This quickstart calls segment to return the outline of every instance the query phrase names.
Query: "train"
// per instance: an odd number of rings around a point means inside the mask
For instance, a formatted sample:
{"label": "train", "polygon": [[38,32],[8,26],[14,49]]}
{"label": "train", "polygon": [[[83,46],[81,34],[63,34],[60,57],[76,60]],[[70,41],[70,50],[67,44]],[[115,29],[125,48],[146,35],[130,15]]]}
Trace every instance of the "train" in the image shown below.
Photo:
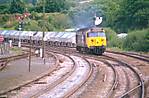
{"label": "train", "polygon": [[[105,52],[106,46],[106,37],[105,32],[102,28],[96,27],[89,27],[91,28],[86,28],[80,29],[76,31],[72,32],[45,32],[45,37],[44,37],[46,45],[53,46],[67,47],[76,48],[77,51],[82,52],[87,52],[96,54],[100,54],[100,55]],[[33,35],[31,39],[32,40],[32,44],[39,46],[43,45],[42,44],[42,38],[43,32],[39,31],[25,31],[7,30],[0,30],[0,35],[4,36],[5,41],[8,42],[10,41],[8,40],[12,40],[12,43],[16,43],[16,44],[20,41],[27,44],[30,43],[30,39],[29,37],[31,32]]]}
{"label": "train", "polygon": [[100,55],[102,55],[106,49],[107,42],[106,41],[106,35],[104,29],[99,27],[91,27],[89,28],[83,28],[78,30],[76,34],[76,50],[80,52],[84,52]]}
{"label": "train", "polygon": [[[32,34],[31,41],[32,44],[37,46],[41,46],[42,44],[42,42],[43,32],[39,31],[25,31],[9,30],[0,30],[0,35],[4,37],[5,41],[6,42],[10,43],[9,42],[11,39],[12,43],[17,44],[19,43],[19,40],[22,44],[26,44],[30,43],[30,34]],[[74,48],[75,46],[75,41],[76,43],[75,38],[76,32],[67,32],[69,31],[65,32],[67,31],[61,32],[52,31],[50,32],[45,32],[44,41],[47,46],[52,46],[65,47],[69,47]]]}

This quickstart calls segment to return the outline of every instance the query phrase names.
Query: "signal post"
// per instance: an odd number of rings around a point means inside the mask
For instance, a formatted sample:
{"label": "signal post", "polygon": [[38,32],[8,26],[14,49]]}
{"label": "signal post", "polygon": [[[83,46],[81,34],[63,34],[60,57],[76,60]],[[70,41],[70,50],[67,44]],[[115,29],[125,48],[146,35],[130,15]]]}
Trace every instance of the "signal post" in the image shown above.
{"label": "signal post", "polygon": [[0,46],[1,50],[1,54],[3,54],[3,49],[2,44],[4,40],[4,38],[1,34],[0,36],[0,44],[1,48]]}

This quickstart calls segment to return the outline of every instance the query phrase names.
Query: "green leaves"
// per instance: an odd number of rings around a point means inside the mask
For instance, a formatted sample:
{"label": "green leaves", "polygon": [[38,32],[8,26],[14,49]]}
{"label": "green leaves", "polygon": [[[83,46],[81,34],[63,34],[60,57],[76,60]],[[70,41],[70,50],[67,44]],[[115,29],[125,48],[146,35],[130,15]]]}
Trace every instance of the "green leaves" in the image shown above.
{"label": "green leaves", "polygon": [[16,13],[23,13],[25,9],[25,3],[21,0],[12,0],[10,6],[9,10],[11,14]]}
{"label": "green leaves", "polygon": [[96,5],[98,9],[103,11],[103,14],[105,18],[105,26],[111,27],[117,31],[118,32],[128,32],[129,28],[131,30],[138,29],[147,28],[149,24],[149,1],[147,0],[94,0],[94,5]]}
{"label": "green leaves", "polygon": [[50,31],[57,30],[61,31],[65,29],[70,27],[70,21],[67,15],[60,13],[46,13],[45,16],[46,16],[43,21],[43,17],[41,13],[39,13],[33,12],[31,16],[32,16],[31,19],[28,24],[25,25],[25,30],[41,31],[45,30],[43,31]]}
{"label": "green leaves", "polygon": [[[70,6],[69,6],[67,1],[65,0],[45,0],[45,11],[46,13],[55,12],[63,12],[64,10],[68,10]],[[38,12],[43,12],[43,8],[44,4],[43,5],[43,0],[38,0],[37,4],[36,5],[35,10]]]}
{"label": "green leaves", "polygon": [[149,9],[149,0],[148,2],[145,0],[139,1],[141,0],[123,0],[122,4],[121,2],[120,5],[120,10],[116,13],[119,13],[117,18],[116,21],[119,21],[119,25],[115,26],[118,28],[122,25],[124,25],[121,27],[125,28],[126,31],[128,31],[128,29],[135,30],[133,29],[138,29],[147,28],[147,26],[149,23],[147,20],[149,19],[148,17],[149,13],[148,11]]}
{"label": "green leaves", "polygon": [[123,44],[123,48],[128,50],[132,50],[139,51],[149,52],[149,27],[148,29],[138,30],[136,32],[136,30],[129,33],[127,37],[126,38],[126,39]]}
{"label": "green leaves", "polygon": [[9,5],[7,4],[1,4],[0,7],[0,14],[10,13],[9,12]]}

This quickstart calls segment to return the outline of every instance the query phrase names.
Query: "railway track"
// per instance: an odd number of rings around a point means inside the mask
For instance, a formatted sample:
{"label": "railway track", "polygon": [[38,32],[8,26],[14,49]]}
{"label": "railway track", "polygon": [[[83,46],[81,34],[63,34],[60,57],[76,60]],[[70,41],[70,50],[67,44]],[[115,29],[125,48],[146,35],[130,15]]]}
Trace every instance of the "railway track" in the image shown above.
{"label": "railway track", "polygon": [[1,66],[0,67],[0,71],[4,69],[7,65],[9,62],[20,59],[28,57],[29,53],[25,53],[17,55],[6,57],[0,58],[0,62]]}
{"label": "railway track", "polygon": [[130,57],[138,59],[149,63],[149,56],[147,56],[135,53],[129,52],[120,52],[110,51],[106,51],[107,53],[111,53],[124,55]]}
{"label": "railway track", "polygon": [[[103,80],[106,86],[105,86],[106,88],[103,95],[103,91],[99,92],[98,91],[98,96],[103,96],[103,98],[125,98],[129,97],[136,98],[144,98],[144,83],[139,73],[129,64],[120,60],[107,55],[99,56],[89,55],[77,53],[73,50],[75,49],[62,48],[58,47],[61,49],[49,48],[46,50],[56,53],[59,58],[61,58],[59,65],[56,70],[55,70],[51,73],[46,74],[46,75],[27,84],[21,85],[21,86],[1,94],[0,95],[5,95],[11,97],[9,98],[14,98],[18,97],[23,98],[38,98],[36,97],[43,98],[54,98],[68,98],[74,95],[82,88],[83,88],[90,78],[93,73],[93,67],[90,61],[95,60],[101,62],[105,64],[109,70],[110,74],[112,71],[111,77],[112,77],[110,81],[108,81],[107,77],[110,78],[106,75],[105,75]],[[61,54],[67,54],[64,58]],[[63,65],[69,65],[71,66],[67,67]],[[146,60],[141,59],[141,60],[146,61]],[[86,98],[88,97],[83,97]]]}
{"label": "railway track", "polygon": [[[48,83],[46,88],[42,89],[42,91],[40,91],[37,93],[29,97],[32,98],[36,98],[41,96],[48,92],[50,90],[56,87],[58,87],[56,86],[63,82],[74,72],[76,68],[74,60],[68,56],[64,57],[65,56],[61,57],[66,60],[62,61],[62,64],[59,64],[59,69],[54,71],[53,73],[55,74],[52,74],[48,77],[47,78],[49,82],[50,83]],[[49,97],[51,96],[46,96]]]}
{"label": "railway track", "polygon": [[[22,84],[15,86],[11,87],[10,86],[8,90],[4,90],[0,92],[0,98],[10,98],[15,95],[20,91],[25,88],[29,88],[28,87],[31,83],[35,84],[33,83],[37,83],[37,81],[45,76],[50,75],[48,74],[52,72],[49,70],[47,72],[43,73],[37,77],[32,79],[32,80],[27,81],[22,83]],[[50,53],[49,53],[51,57],[52,54],[53,58],[57,59],[56,60],[55,64],[56,66],[55,67],[59,66],[58,65],[58,60],[56,56],[54,54]],[[23,57],[24,59],[24,54]],[[53,70],[55,69],[54,67]]]}
{"label": "railway track", "polygon": [[[101,94],[100,97],[102,96],[104,98],[110,98],[110,96],[112,93],[114,89],[117,84],[117,73],[113,65],[106,61],[100,59],[100,61],[105,63],[106,66],[110,73],[109,74],[109,75],[112,74],[111,77],[114,77],[112,79],[107,82],[109,82],[107,87],[106,91],[103,91],[108,93]],[[93,58],[89,58],[86,54],[86,56],[78,54],[71,54],[77,56],[78,57],[82,57],[86,59],[91,59],[94,60],[92,59],[96,60],[98,59]],[[78,89],[77,89],[68,96],[64,98],[72,97],[71,96],[76,92],[78,91],[76,90],[82,89],[80,88],[84,88],[82,87],[86,84],[84,83],[83,82],[82,86],[78,87]],[[53,52],[60,53],[61,53],[61,51],[55,51]],[[88,78],[86,81],[86,83],[88,79],[89,80]],[[65,53],[64,50],[63,52]],[[67,53],[70,55],[68,52]],[[62,98],[64,97],[59,97]],[[50,50],[49,48],[48,50]],[[52,49],[51,51],[53,51]],[[55,91],[57,91],[56,89]],[[45,97],[44,95],[43,97]]]}
{"label": "railway track", "polygon": [[[57,69],[52,72],[53,73],[48,73],[45,75],[27,83],[19,86],[17,87],[4,92],[0,93],[1,97],[16,98],[31,98],[42,97],[46,98],[45,96],[47,96],[49,98],[49,96],[56,98],[60,96],[62,97],[66,97],[65,98],[70,96],[80,88],[87,80],[90,76],[92,72],[92,68],[88,61],[82,58],[74,56],[66,56],[65,54],[65,57],[59,54],[57,54],[58,58],[60,58],[60,60],[58,61],[62,62],[56,65],[58,65]],[[62,92],[61,95],[60,94],[60,92]],[[58,90],[53,90],[56,89]],[[52,95],[53,94],[55,95]]]}
{"label": "railway track", "polygon": [[[99,69],[98,71],[99,79],[97,75],[94,79],[98,78],[97,81],[102,81],[93,86],[93,89],[97,87],[97,90],[95,94],[95,90],[91,93],[92,92],[87,92],[88,95],[92,95],[97,94],[97,96],[93,96],[85,97],[81,96],[81,98],[101,98],[99,97],[108,98],[144,98],[144,82],[138,69],[136,71],[136,64],[131,64],[128,59],[128,61],[129,62],[123,60],[124,58],[129,59],[127,58],[133,58],[134,62],[138,63],[139,62],[141,61],[149,63],[149,57],[147,56],[142,55],[134,53],[115,52],[111,51],[106,51],[105,55],[101,56],[87,55],[83,53],[76,53],[76,49],[72,48],[66,48],[69,47],[74,47],[75,45],[68,41],[63,43],[59,42],[60,37],[56,37],[56,41],[54,37],[54,39],[50,39],[51,41],[45,43],[47,44],[55,47],[47,49],[52,51],[50,52],[56,51],[57,57],[59,57],[59,62],[57,65],[58,67],[51,73],[49,73],[40,78],[33,81],[28,84],[24,84],[21,86],[17,88],[13,89],[8,92],[3,94],[10,97],[15,97],[24,98],[22,97],[30,98],[34,98],[39,97],[44,98],[48,97],[57,98],[65,97],[65,98],[74,96],[78,91],[84,87],[91,78],[90,78],[93,74],[94,69]],[[32,48],[41,48],[41,40],[36,41],[35,39],[31,42],[30,42],[28,38],[27,42],[26,47],[31,47],[28,43],[33,43],[37,45],[38,43],[38,47],[34,45]],[[1,61],[2,65],[7,65],[8,60],[3,60]],[[98,64],[98,67],[94,68],[93,65],[95,65]],[[99,85],[103,86],[99,90]],[[111,56],[110,53],[115,55]],[[141,66],[146,66],[142,64]],[[123,59],[119,58],[123,57]],[[94,80],[90,80],[93,81],[94,83]],[[68,55],[63,55],[66,54]]]}
{"label": "railway track", "polygon": [[[122,98],[122,97],[126,97],[130,96],[134,98],[144,98],[144,83],[141,76],[140,75],[135,69],[135,68],[131,67],[133,66],[131,65],[119,60],[106,55],[105,57],[105,55],[103,56],[98,57],[98,59],[97,58],[97,56],[93,56],[93,57],[89,59],[92,59],[100,61],[102,59],[100,58],[105,59],[101,61],[105,63],[106,65],[107,63],[108,62],[108,65],[113,66],[113,70],[115,70],[114,74],[116,75],[113,77],[116,77],[113,82],[113,86],[110,89],[107,95],[107,96],[111,96],[108,98],[112,98],[110,97],[113,96],[113,98],[117,97]],[[121,78],[122,76],[126,78],[125,81],[127,83],[123,84],[123,79]],[[89,58],[89,56],[87,55],[82,54],[80,55],[84,57],[85,58]],[[113,60],[112,61],[113,62],[117,62],[117,64],[113,63],[112,65],[111,61],[109,62],[107,60]],[[78,53],[72,52],[76,55],[77,54],[78,56]],[[66,53],[70,54],[68,53],[70,52],[66,51],[65,52]],[[122,91],[120,93],[120,89],[124,91]],[[66,48],[65,50],[67,50]],[[64,53],[64,49],[63,51]],[[106,96],[105,98],[107,98]],[[121,71],[123,72],[120,72]],[[118,74],[120,75],[117,75]],[[132,95],[133,94],[135,95]]]}
{"label": "railway track", "polygon": [[[144,98],[144,83],[140,75],[135,69],[135,68],[132,67],[132,65],[128,64],[127,63],[114,58],[112,58],[114,61],[118,62],[118,64],[114,64],[115,66],[116,71],[117,69],[117,73],[119,73],[118,76],[120,78],[122,74],[122,70],[124,72],[123,76],[127,77],[126,78],[126,84],[122,82],[125,82],[122,79],[124,78],[120,79],[117,80],[119,80],[118,83],[117,88],[115,88],[114,92],[116,93],[112,94],[115,96],[112,98],[116,98],[119,97],[117,98],[129,97],[127,96],[134,98]],[[119,91],[121,90],[120,89],[126,89],[122,91],[124,92]],[[111,58],[111,57],[106,56],[109,58]],[[123,87],[124,85],[124,88]],[[134,91],[136,92],[133,92]]]}
{"label": "railway track", "polygon": [[[132,66],[124,62],[122,62],[114,58],[108,57],[106,55],[106,59],[102,57],[99,57],[97,58],[96,56],[91,58],[87,56],[86,58],[88,58],[96,60],[103,62],[109,66],[111,66],[112,67],[115,74],[113,77],[114,78],[113,80],[113,84],[110,88],[110,89],[106,95],[107,96],[102,98],[125,98],[125,97],[127,98],[128,96],[134,98],[144,98],[144,83],[142,79],[139,75],[135,70],[135,69],[131,67]],[[99,94],[103,95],[100,93],[98,93],[99,96]],[[112,62],[111,60],[112,58]],[[105,85],[107,85],[106,83]],[[101,59],[102,58],[102,61]]]}
{"label": "railway track", "polygon": [[66,80],[57,85],[56,87],[45,92],[39,96],[37,97],[40,98],[68,98],[75,92],[87,81],[90,76],[92,72],[92,68],[89,63],[85,60],[79,57],[74,56],[70,56],[73,58],[71,59],[75,59],[75,65],[76,67],[74,72],[70,75],[69,76]]}

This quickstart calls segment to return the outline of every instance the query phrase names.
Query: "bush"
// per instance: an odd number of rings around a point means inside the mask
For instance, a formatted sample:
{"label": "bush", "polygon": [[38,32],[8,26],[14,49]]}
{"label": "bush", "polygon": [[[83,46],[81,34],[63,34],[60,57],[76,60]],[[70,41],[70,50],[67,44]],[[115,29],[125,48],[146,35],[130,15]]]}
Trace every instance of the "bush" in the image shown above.
{"label": "bush", "polygon": [[115,47],[122,48],[123,39],[118,38],[116,32],[109,28],[104,28],[106,33],[107,39],[108,47]]}
{"label": "bush", "polygon": [[58,13],[52,13],[54,14],[49,14],[49,15],[48,19],[50,24],[53,25],[56,30],[63,30],[70,27],[71,22],[69,18],[66,14]]}
{"label": "bush", "polygon": [[69,18],[66,14],[58,13],[45,13],[45,17],[43,17],[43,13],[40,13],[32,12],[32,14],[30,18],[31,18],[30,23],[25,25],[25,30],[33,30],[38,29],[35,31],[39,30],[42,31],[40,30],[51,31],[56,30],[60,31],[65,30],[65,29],[70,27],[70,22]]}
{"label": "bush", "polygon": [[38,26],[38,22],[34,20],[32,20],[27,24],[26,24],[24,29],[28,31],[41,31],[41,27]]}
{"label": "bush", "polygon": [[18,24],[16,18],[15,20],[15,16],[14,15],[6,14],[1,14],[0,17],[0,27],[4,29],[9,29],[13,28],[14,29],[17,25]]}
{"label": "bush", "polygon": [[54,26],[47,21],[42,20],[38,20],[38,26],[42,28],[42,30],[49,31],[53,31],[54,30]]}
{"label": "bush", "polygon": [[123,44],[123,48],[127,50],[128,50],[140,51],[149,52],[149,28],[147,29],[134,31],[130,32],[126,38],[126,39]]}

